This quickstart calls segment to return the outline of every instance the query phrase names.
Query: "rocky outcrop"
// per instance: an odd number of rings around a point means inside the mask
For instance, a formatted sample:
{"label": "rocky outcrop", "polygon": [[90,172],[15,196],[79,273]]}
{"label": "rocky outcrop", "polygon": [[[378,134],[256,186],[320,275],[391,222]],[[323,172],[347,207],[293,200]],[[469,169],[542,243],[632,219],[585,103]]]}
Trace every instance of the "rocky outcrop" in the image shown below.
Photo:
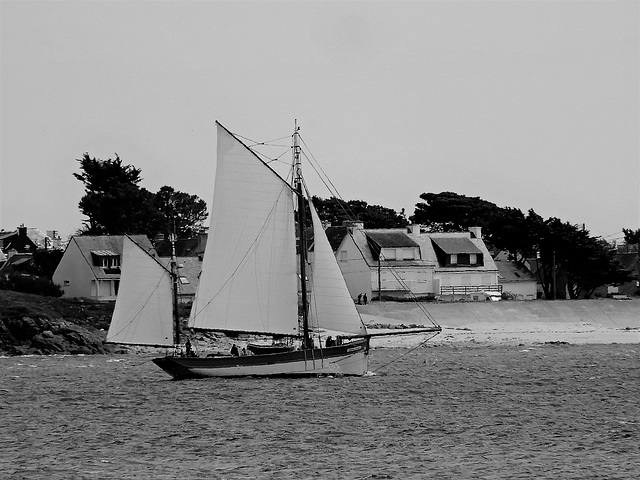
{"label": "rocky outcrop", "polygon": [[19,355],[34,354],[38,355],[57,354],[96,354],[113,353],[117,348],[103,343],[107,332],[91,327],[84,327],[63,319],[54,319],[22,317],[23,318],[6,318],[0,319],[0,354],[9,355]]}

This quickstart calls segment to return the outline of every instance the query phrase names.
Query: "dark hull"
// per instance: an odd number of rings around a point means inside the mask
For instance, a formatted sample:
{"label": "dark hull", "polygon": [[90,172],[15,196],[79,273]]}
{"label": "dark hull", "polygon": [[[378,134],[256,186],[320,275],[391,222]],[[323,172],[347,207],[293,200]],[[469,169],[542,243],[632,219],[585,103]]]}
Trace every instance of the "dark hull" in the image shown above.
{"label": "dark hull", "polygon": [[278,353],[230,357],[188,357],[170,356],[153,359],[152,361],[176,380],[213,377],[244,377],[248,376],[265,377],[305,377],[323,375],[338,375],[361,376],[367,372],[368,364],[369,338],[364,338],[353,342],[339,346],[309,350],[300,350]]}

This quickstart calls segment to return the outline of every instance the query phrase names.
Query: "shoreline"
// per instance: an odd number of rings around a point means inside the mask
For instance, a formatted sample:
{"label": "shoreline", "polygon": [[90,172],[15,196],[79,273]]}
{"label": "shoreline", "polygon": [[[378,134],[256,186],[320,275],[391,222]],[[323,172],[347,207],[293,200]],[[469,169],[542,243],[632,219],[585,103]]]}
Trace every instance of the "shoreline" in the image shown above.
{"label": "shoreline", "polygon": [[[549,301],[539,300],[523,302],[442,303],[425,304],[427,311],[442,328],[442,332],[428,341],[425,345],[511,345],[530,345],[556,343],[579,344],[591,344],[640,343],[640,299],[624,300],[603,299],[599,300],[567,300]],[[395,331],[399,328],[429,324],[422,311],[411,303],[386,302],[382,304],[377,303],[357,307],[370,333]],[[427,335],[374,337],[371,342],[372,348],[413,348],[426,340]]]}

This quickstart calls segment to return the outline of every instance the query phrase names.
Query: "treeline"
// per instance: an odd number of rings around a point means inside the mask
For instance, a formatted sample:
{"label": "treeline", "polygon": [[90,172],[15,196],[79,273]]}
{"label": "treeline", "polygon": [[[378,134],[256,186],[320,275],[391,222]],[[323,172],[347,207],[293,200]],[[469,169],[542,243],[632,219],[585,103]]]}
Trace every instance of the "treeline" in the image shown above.
{"label": "treeline", "polygon": [[[358,200],[341,201],[334,197],[326,199],[314,197],[312,201],[321,219],[333,225],[341,225],[345,219],[362,221],[366,229],[404,227],[411,223],[421,224],[430,232],[464,231],[473,226],[482,227],[484,241],[493,251],[506,251],[514,261],[536,260],[539,281],[547,298],[564,298],[567,291],[570,298],[589,298],[599,286],[626,283],[632,275],[616,261],[614,248],[601,238],[591,236],[587,230],[554,217],[544,219],[532,209],[525,213],[515,208],[498,206],[478,197],[469,197],[451,192],[422,193],[413,213],[408,219],[404,211],[398,212],[392,209]],[[207,217],[206,203],[196,196],[176,191],[171,186],[164,186],[155,194],[141,187],[141,170],[129,165],[123,165],[120,158],[101,160],[85,155],[79,160],[81,172],[73,175],[85,185],[85,193],[79,203],[80,211],[87,217],[82,234],[145,234],[153,239],[157,234],[167,235],[174,231],[179,238],[188,238],[205,228],[203,224]],[[626,241],[632,245],[640,240],[640,230],[624,229]]]}

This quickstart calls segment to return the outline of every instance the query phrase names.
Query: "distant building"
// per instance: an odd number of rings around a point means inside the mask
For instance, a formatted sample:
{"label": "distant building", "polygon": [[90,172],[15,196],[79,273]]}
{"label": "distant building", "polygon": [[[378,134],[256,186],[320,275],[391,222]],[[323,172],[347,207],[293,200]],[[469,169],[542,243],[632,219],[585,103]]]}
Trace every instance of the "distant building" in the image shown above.
{"label": "distant building", "polygon": [[32,239],[28,233],[29,229],[22,224],[17,230],[8,232],[4,231],[0,233],[0,248],[9,258],[12,254],[19,253],[23,254],[26,253],[32,253],[38,249],[37,239]]}
{"label": "distant building", "polygon": [[[53,276],[53,282],[59,284],[64,292],[63,297],[82,297],[100,300],[115,300],[120,285],[121,261],[124,236],[118,236],[76,236],[72,237]],[[130,237],[143,248],[155,256],[155,251],[149,239],[143,234]]]}
{"label": "distant building", "polygon": [[401,229],[363,229],[362,223],[352,222],[340,227],[330,227],[327,233],[335,249],[335,254],[351,295],[355,299],[361,294],[366,293],[369,299],[380,297],[393,298],[432,296],[445,300],[486,300],[485,291],[502,292],[502,286],[498,281],[498,270],[481,237],[479,226],[467,232],[449,233],[423,233],[417,224]]}
{"label": "distant building", "polygon": [[494,262],[498,269],[498,279],[504,293],[516,300],[533,300],[537,298],[538,286],[537,281],[530,270],[526,266],[519,262],[514,261],[504,252],[499,252],[494,258]]}

